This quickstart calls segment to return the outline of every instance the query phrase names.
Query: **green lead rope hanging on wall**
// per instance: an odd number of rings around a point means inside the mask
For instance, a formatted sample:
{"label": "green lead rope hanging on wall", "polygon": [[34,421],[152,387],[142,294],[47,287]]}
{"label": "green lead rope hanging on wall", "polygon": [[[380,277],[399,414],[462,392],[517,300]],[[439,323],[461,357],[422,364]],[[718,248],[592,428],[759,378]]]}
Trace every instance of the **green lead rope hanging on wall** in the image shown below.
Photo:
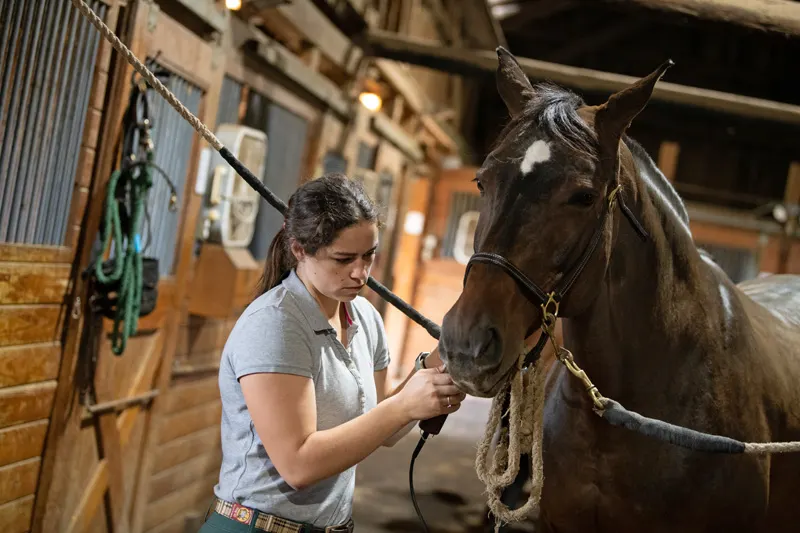
{"label": "green lead rope hanging on wall", "polygon": [[[95,262],[92,272],[96,289],[92,304],[94,309],[114,321],[110,337],[112,353],[120,356],[125,350],[128,338],[137,332],[139,317],[148,315],[155,308],[159,276],[158,259],[154,257],[144,257],[141,234],[143,218],[147,217],[147,198],[153,183],[153,170],[157,170],[165,179],[171,190],[169,209],[174,212],[177,208],[177,194],[174,186],[165,173],[154,162],[154,146],[151,135],[152,124],[150,119],[146,83],[142,80],[134,83],[123,121],[124,136],[121,166],[111,174],[107,189],[101,238],[102,249]],[[104,262],[106,252],[113,244],[113,256]],[[138,114],[141,106],[141,120]]]}

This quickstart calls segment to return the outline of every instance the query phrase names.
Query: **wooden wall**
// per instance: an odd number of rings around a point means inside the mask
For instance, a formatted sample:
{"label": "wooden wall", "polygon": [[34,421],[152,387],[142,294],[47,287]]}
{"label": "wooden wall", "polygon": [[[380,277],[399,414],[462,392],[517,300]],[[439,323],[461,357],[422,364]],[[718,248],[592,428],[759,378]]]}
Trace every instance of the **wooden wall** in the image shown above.
{"label": "wooden wall", "polygon": [[[63,246],[43,246],[0,244],[0,531],[7,533],[21,533],[31,529],[37,486],[43,474],[43,456],[48,433],[52,431],[51,417],[56,400],[59,375],[63,375],[62,356],[75,336],[75,326],[81,305],[70,300],[72,264],[78,253],[78,241],[89,195],[89,188],[94,170],[105,94],[109,76],[110,47],[102,43],[97,52],[92,89],[86,110],[86,118],[74,180],[71,207],[68,214],[67,232]],[[115,5],[107,13],[106,22],[115,25],[119,11]],[[30,158],[42,157],[41,153],[30,153]]]}

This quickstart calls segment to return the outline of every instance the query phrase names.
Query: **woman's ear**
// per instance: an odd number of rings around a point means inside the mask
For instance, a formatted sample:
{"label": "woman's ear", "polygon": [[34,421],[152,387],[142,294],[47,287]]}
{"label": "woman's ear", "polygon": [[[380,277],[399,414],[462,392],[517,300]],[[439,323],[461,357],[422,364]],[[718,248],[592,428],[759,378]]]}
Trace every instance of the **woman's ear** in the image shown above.
{"label": "woman's ear", "polygon": [[290,243],[290,250],[293,255],[299,264],[306,256],[305,252],[300,244],[293,238]]}

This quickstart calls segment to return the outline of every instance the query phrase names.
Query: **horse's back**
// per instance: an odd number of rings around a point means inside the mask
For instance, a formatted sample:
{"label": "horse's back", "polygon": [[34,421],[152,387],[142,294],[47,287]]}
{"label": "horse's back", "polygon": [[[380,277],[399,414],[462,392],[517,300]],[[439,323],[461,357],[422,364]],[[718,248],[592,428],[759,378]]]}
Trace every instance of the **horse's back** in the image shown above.
{"label": "horse's back", "polygon": [[765,308],[792,328],[800,331],[800,276],[780,274],[781,275],[769,275],[741,282],[738,286],[747,296]]}

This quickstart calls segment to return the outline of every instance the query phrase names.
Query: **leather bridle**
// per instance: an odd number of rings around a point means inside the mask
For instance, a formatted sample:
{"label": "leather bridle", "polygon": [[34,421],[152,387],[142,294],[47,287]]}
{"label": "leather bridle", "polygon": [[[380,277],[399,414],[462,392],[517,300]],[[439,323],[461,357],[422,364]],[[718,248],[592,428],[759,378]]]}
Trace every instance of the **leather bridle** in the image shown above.
{"label": "leather bridle", "polygon": [[499,267],[517,283],[528,300],[542,309],[542,332],[535,346],[526,354],[522,368],[527,368],[538,360],[549,337],[554,335],[554,328],[558,315],[560,303],[583,271],[593,255],[601,239],[606,222],[617,203],[633,228],[643,241],[649,238],[648,233],[627,206],[621,193],[622,186],[615,181],[605,203],[604,211],[588,245],[578,261],[551,291],[545,291],[516,266],[499,254],[482,252],[473,254],[468,262],[463,282],[466,286],[467,277],[474,263],[484,263]]}

